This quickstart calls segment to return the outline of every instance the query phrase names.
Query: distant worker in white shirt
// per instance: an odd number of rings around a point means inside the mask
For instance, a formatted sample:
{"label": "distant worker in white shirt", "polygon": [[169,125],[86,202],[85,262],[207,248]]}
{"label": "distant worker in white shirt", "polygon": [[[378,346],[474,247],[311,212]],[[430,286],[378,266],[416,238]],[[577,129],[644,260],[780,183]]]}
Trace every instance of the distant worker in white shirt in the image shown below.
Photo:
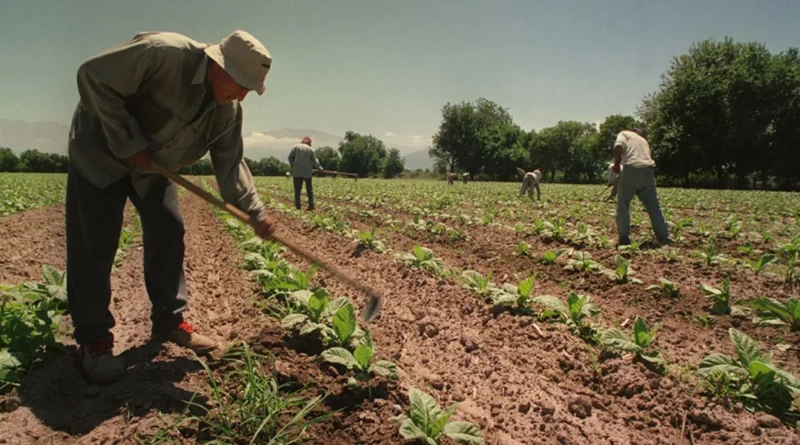
{"label": "distant worker in white shirt", "polygon": [[[620,174],[616,173],[613,169],[614,163],[609,163],[608,167],[607,178],[607,184],[612,187],[611,194],[607,197],[605,201],[613,201],[617,195],[618,189],[619,178]],[[622,170],[622,166],[620,164],[620,171]]]}
{"label": "distant worker in white shirt", "polygon": [[536,169],[532,172],[526,172],[520,168],[516,168],[522,180],[522,184],[519,196],[523,197],[526,192],[531,199],[533,198],[533,191],[535,187],[537,194],[537,199],[541,200],[539,184],[542,176],[540,169]]}
{"label": "distant worker in white shirt", "polygon": [[622,130],[618,135],[614,146],[615,160],[612,170],[616,173],[621,173],[619,181],[619,198],[617,204],[616,222],[618,231],[619,245],[630,245],[630,204],[634,196],[638,197],[648,214],[654,231],[658,240],[662,244],[672,244],[669,233],[658,199],[654,176],[655,163],[651,156],[651,149],[641,130]]}

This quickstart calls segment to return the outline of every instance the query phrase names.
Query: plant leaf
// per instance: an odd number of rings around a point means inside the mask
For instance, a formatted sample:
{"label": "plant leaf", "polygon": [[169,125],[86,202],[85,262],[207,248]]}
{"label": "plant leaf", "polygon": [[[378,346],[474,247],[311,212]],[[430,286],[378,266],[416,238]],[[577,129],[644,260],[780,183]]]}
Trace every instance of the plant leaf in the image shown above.
{"label": "plant leaf", "polygon": [[529,297],[533,289],[536,277],[532,276],[527,279],[520,282],[518,286],[518,293],[520,296]]}
{"label": "plant leaf", "polygon": [[347,345],[356,329],[356,318],[353,306],[348,303],[336,312],[333,318],[333,328],[340,345]]}
{"label": "plant leaf", "polygon": [[358,366],[357,360],[351,352],[341,347],[334,347],[324,351],[320,355],[321,361],[345,365],[349,370],[357,366]]}
{"label": "plant leaf", "polygon": [[698,369],[698,373],[703,376],[706,376],[716,372],[721,372],[739,377],[747,377],[749,372],[732,358],[724,354],[714,353],[704,358],[699,365]]}
{"label": "plant leaf", "polygon": [[395,380],[399,379],[399,374],[397,366],[393,363],[388,361],[382,360],[378,360],[370,366],[370,370],[376,374],[384,376],[390,378],[391,380]]}
{"label": "plant leaf", "polygon": [[536,297],[532,299],[532,303],[536,303],[557,311],[561,313],[567,313],[568,311],[562,300],[554,296],[548,295],[542,295]]}
{"label": "plant leaf", "polygon": [[352,355],[360,368],[360,369],[365,370],[369,369],[370,362],[373,356],[373,351],[371,347],[365,344],[362,344],[357,347]]}
{"label": "plant leaf", "polygon": [[433,423],[442,413],[441,409],[434,398],[428,394],[415,388],[409,388],[410,411],[409,416],[413,423],[427,433],[430,429]]}
{"label": "plant leaf", "polygon": [[423,430],[415,424],[413,420],[409,418],[405,418],[402,422],[399,431],[404,439],[409,440],[421,439],[423,440],[428,438],[428,437],[424,430]]}
{"label": "plant leaf", "polygon": [[285,329],[292,329],[308,320],[308,317],[304,314],[293,313],[295,314],[290,314],[285,317],[281,320],[281,327]]}
{"label": "plant leaf", "polygon": [[602,332],[600,339],[602,344],[611,349],[620,351],[638,353],[644,349],[630,339],[624,332],[617,328],[611,328]]}
{"label": "plant leaf", "polygon": [[757,343],[747,335],[733,328],[729,328],[729,334],[740,361],[745,368],[749,368],[751,362],[753,361],[762,359],[761,350]]}
{"label": "plant leaf", "polygon": [[460,444],[466,444],[483,445],[485,442],[481,435],[479,428],[475,425],[469,422],[459,421],[454,421],[446,424],[442,430],[442,434],[446,435],[455,441]]}

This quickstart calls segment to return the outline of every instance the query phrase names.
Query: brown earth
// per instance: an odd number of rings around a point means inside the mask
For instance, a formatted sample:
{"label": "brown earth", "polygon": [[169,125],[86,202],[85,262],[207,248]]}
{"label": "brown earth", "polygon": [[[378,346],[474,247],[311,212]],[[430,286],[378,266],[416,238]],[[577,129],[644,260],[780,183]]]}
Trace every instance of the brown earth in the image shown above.
{"label": "brown earth", "polygon": [[[374,444],[403,443],[389,417],[408,406],[404,390],[412,385],[433,395],[443,405],[459,402],[458,418],[478,423],[488,444],[601,444],[764,443],[799,444],[798,434],[763,414],[748,414],[739,407],[724,407],[693,394],[681,374],[659,375],[627,358],[602,357],[562,327],[496,310],[455,283],[412,270],[387,255],[357,249],[354,242],[277,213],[283,232],[292,234],[296,242],[384,293],[386,299],[381,317],[369,325],[381,358],[392,360],[402,369],[399,387],[385,386],[371,402],[342,390],[344,377],[331,368],[318,365],[270,319],[250,303],[256,291],[246,273],[238,268],[242,254],[205,204],[188,194],[182,202],[187,229],[186,271],[190,295],[189,321],[221,342],[245,340],[257,350],[276,354],[276,369],[281,381],[307,387],[306,392],[329,394],[324,408],[344,410],[312,431],[309,443]],[[106,386],[87,386],[73,366],[73,345],[55,361],[32,372],[19,390],[4,397],[5,413],[0,414],[0,443],[134,443],[133,436],[147,437],[166,425],[159,412],[175,417],[195,391],[207,395],[206,377],[198,362],[178,347],[149,344],[149,303],[143,286],[140,249],[133,250],[113,278],[113,312],[117,318],[115,352],[124,354],[130,373],[124,381]],[[566,287],[591,293],[603,310],[605,323],[644,314],[649,322],[664,321],[658,344],[668,358],[691,363],[713,349],[731,353],[723,319],[709,332],[679,318],[707,304],[688,282],[684,299],[669,305],[632,285],[615,286],[604,276],[566,273],[559,265],[547,267],[514,255],[515,233],[471,227],[469,242],[427,244],[448,266],[495,273],[496,281],[517,281],[532,270],[538,274],[535,293],[566,296]],[[63,206],[27,212],[0,220],[3,239],[21,252],[0,254],[0,283],[37,278],[43,262],[63,268]],[[313,281],[328,288],[333,295],[349,295],[361,309],[366,300],[322,270]],[[731,277],[736,291],[749,292],[769,287],[770,278]],[[381,232],[395,252],[407,252],[419,242],[397,232]],[[655,260],[645,262],[636,270],[647,283],[660,277],[663,266]],[[718,278],[721,272],[683,264],[674,274]],[[536,256],[553,245],[528,237]],[[609,255],[592,252],[595,259],[610,267]],[[797,370],[797,357],[777,357]],[[286,258],[299,266],[308,264],[289,252]],[[49,254],[27,246],[50,247]],[[367,224],[350,222],[354,228],[369,228]],[[785,340],[796,345],[797,336]]]}
{"label": "brown earth", "polygon": [[[472,419],[481,423],[489,437],[511,438],[520,443],[567,443],[580,437],[595,443],[679,443],[684,413],[687,419],[686,428],[699,443],[796,443],[798,436],[790,429],[771,431],[758,427],[759,415],[748,414],[735,406],[727,410],[691,393],[688,378],[679,371],[661,377],[627,359],[599,359],[584,344],[559,328],[497,312],[448,280],[439,280],[411,270],[391,260],[391,256],[365,252],[357,256],[354,243],[328,231],[314,230],[301,221],[281,219],[283,224],[318,248],[326,260],[332,261],[391,295],[380,320],[373,329],[378,339],[395,338],[395,344],[386,345],[400,366],[414,369],[407,378],[434,390],[440,400],[461,401]],[[713,330],[701,329],[687,315],[702,313],[709,304],[696,287],[700,280],[714,284],[730,274],[725,270],[687,263],[671,270],[680,279],[684,297],[676,302],[654,296],[642,286],[613,284],[606,276],[568,273],[560,266],[543,266],[530,259],[515,257],[509,247],[517,243],[514,233],[471,227],[469,242],[448,243],[434,237],[428,245],[448,266],[494,273],[498,282],[518,281],[528,276],[518,272],[533,271],[538,274],[535,294],[567,295],[558,283],[591,294],[603,310],[605,325],[642,315],[651,323],[662,323],[658,345],[670,362],[692,367],[709,352],[733,353],[727,334],[727,326],[751,324],[721,316]],[[755,277],[749,271],[747,276],[730,276],[734,295],[751,295],[769,288],[781,293],[774,277]],[[598,413],[599,421],[576,421],[569,407],[583,394],[610,414]],[[636,261],[638,275],[650,284],[663,274],[664,265],[641,254]],[[797,334],[789,334],[780,340],[794,346],[786,352],[773,350],[777,364],[798,370]],[[524,415],[513,407],[519,400],[546,401],[569,412],[553,419],[522,402]],[[395,252],[408,252],[418,241],[393,231],[379,231]],[[783,334],[779,329],[739,327],[764,342]],[[557,247],[528,236],[536,258],[545,250]],[[594,258],[607,266],[612,263],[613,253],[597,253]],[[372,226],[350,220],[351,228],[368,229]],[[317,207],[324,213],[325,203]]]}

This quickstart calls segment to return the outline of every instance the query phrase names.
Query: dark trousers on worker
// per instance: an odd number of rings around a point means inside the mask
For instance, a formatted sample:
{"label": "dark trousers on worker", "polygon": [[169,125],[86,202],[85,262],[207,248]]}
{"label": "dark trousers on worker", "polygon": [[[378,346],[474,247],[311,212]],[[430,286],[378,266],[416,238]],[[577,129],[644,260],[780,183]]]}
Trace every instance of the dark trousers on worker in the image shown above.
{"label": "dark trousers on worker", "polygon": [[307,178],[297,177],[293,177],[294,193],[294,197],[295,205],[296,209],[301,210],[301,194],[303,183],[305,182],[306,189],[308,201],[308,209],[314,209],[314,198],[312,181],[311,177]]}
{"label": "dark trousers on worker", "polygon": [[116,324],[109,308],[111,293],[110,276],[122,227],[125,202],[129,199],[138,211],[142,225],[145,286],[152,304],[151,319],[154,331],[170,331],[183,321],[182,313],[187,309],[187,293],[183,267],[184,253],[184,225],[180,210],[177,186],[165,178],[143,198],[138,196],[128,175],[102,189],[96,187],[81,175],[74,165],[70,162],[67,183],[66,211],[67,287],[69,309],[74,325],[74,336],[78,344],[89,344],[104,341],[114,341],[110,331]]}

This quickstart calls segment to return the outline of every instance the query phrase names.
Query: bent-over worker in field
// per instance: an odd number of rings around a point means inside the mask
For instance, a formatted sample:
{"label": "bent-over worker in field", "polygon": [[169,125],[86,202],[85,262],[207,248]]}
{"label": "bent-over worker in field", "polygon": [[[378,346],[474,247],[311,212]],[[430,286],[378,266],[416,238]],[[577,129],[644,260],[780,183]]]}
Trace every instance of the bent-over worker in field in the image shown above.
{"label": "bent-over worker in field", "polygon": [[[610,195],[606,199],[605,201],[612,201],[616,197],[618,190],[619,176],[621,175],[614,171],[614,163],[609,163],[608,167],[607,178],[608,187],[612,187]],[[620,166],[620,171],[622,171],[622,166]]]}
{"label": "bent-over worker in field", "polygon": [[303,183],[305,182],[308,201],[308,210],[314,210],[315,208],[313,187],[312,183],[313,169],[324,171],[320,165],[311,146],[312,142],[310,138],[306,136],[301,142],[293,147],[290,152],[288,158],[289,163],[292,168],[295,206],[297,210],[301,210],[301,194]]}
{"label": "bent-over worker in field", "polygon": [[456,177],[455,173],[451,172],[448,176],[448,185],[453,185],[454,181]]}
{"label": "bent-over worker in field", "polygon": [[466,172],[462,174],[463,183],[465,184],[469,181],[470,177],[470,176],[469,172]]}
{"label": "bent-over worker in field", "polygon": [[626,245],[630,243],[630,204],[634,196],[639,198],[648,214],[658,241],[662,244],[672,244],[668,230],[658,199],[654,176],[655,163],[651,156],[651,149],[641,130],[622,130],[618,135],[614,146],[615,154],[615,160],[612,170],[616,173],[620,173],[619,184],[619,198],[617,204],[616,220],[618,231],[619,245]]}
{"label": "bent-over worker in field", "polygon": [[109,309],[111,291],[109,278],[121,230],[126,199],[130,199],[141,217],[143,235],[145,288],[151,301],[152,338],[174,342],[202,354],[215,349],[215,341],[198,333],[183,317],[188,298],[184,272],[184,224],[180,209],[177,185],[149,169],[153,160],[173,171],[196,162],[209,152],[222,199],[257,219],[256,234],[269,238],[276,224],[259,198],[248,167],[243,160],[242,116],[241,100],[253,89],[261,96],[265,90],[264,80],[271,66],[271,55],[259,41],[244,31],[234,31],[218,44],[204,44],[174,32],[141,32],[132,39],[98,53],[81,64],[76,75],[80,100],[74,112],[68,144],[70,161],[67,181],[66,224],[68,302],[79,350],[79,365],[85,378],[100,384],[122,379],[127,372],[121,359],[112,355],[114,318]]}
{"label": "bent-over worker in field", "polygon": [[536,169],[532,172],[526,172],[517,166],[517,170],[522,180],[522,185],[520,191],[519,197],[523,197],[526,192],[531,199],[533,198],[533,191],[535,187],[537,195],[537,200],[541,200],[540,191],[540,182],[542,175],[540,169]]}

